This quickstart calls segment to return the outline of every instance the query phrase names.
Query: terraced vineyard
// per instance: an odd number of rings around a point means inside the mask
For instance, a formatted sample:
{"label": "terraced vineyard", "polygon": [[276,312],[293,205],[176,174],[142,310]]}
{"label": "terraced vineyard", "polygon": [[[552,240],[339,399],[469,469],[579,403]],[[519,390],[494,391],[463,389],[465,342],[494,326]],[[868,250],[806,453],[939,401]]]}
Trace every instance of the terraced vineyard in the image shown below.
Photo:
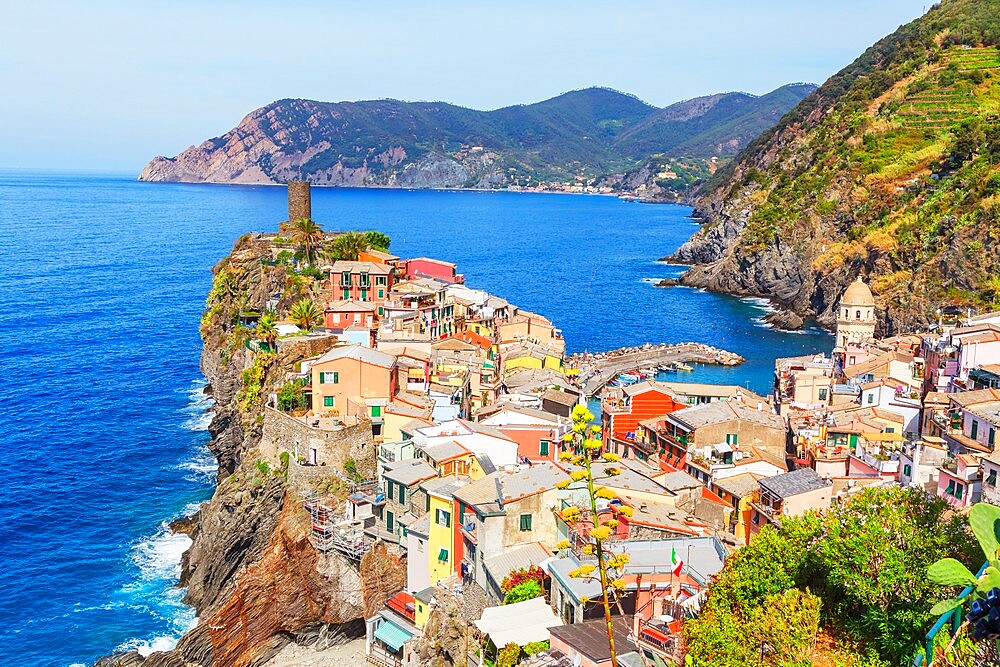
{"label": "terraced vineyard", "polygon": [[894,105],[887,105],[886,111],[894,114],[901,127],[909,130],[932,131],[948,130],[954,123],[978,112],[984,87],[991,88],[985,81],[1000,70],[1000,55],[995,47],[954,47],[943,54],[940,66],[932,68],[925,76],[919,78],[910,85],[909,92],[902,101]]}

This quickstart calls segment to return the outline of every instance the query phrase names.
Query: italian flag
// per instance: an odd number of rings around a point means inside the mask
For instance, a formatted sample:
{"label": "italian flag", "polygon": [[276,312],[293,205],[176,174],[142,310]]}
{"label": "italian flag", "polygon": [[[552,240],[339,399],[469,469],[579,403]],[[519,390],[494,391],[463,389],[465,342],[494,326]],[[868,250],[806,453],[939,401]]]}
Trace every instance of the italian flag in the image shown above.
{"label": "italian flag", "polygon": [[673,567],[672,575],[679,576],[682,570],[683,562],[678,556],[675,548],[672,546],[671,555],[671,564]]}

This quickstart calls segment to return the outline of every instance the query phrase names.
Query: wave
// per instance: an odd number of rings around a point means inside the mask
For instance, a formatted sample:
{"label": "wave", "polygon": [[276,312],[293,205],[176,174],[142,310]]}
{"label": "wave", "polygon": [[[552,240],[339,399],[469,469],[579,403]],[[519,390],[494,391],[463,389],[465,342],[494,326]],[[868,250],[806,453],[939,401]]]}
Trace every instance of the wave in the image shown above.
{"label": "wave", "polygon": [[164,622],[166,630],[150,637],[130,639],[115,649],[124,651],[135,650],[145,657],[155,651],[167,651],[173,649],[181,637],[196,625],[197,617],[194,609],[183,602],[184,590],[175,585],[181,573],[181,556],[193,543],[188,535],[173,533],[164,521],[154,535],[135,544],[131,551],[131,561],[140,573],[138,579],[122,588],[121,593],[134,605]]}
{"label": "wave", "polygon": [[769,313],[775,311],[775,308],[769,299],[761,297],[741,297],[739,301],[751,306],[765,311]]}

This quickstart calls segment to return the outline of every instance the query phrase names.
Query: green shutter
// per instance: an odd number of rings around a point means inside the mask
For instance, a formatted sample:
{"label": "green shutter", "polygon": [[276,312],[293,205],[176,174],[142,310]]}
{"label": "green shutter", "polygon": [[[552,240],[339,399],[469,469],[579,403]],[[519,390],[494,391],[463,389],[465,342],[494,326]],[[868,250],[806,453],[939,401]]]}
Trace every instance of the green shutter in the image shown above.
{"label": "green shutter", "polygon": [[520,531],[531,531],[532,518],[531,514],[521,514],[520,517]]}
{"label": "green shutter", "polygon": [[438,560],[441,562],[448,562],[448,549],[441,548],[439,552]]}
{"label": "green shutter", "polygon": [[547,457],[549,454],[549,445],[550,445],[549,441],[542,440],[540,443],[540,456]]}
{"label": "green shutter", "polygon": [[391,480],[387,480],[387,495],[389,500],[395,500],[394,493],[394,484]]}
{"label": "green shutter", "polygon": [[335,407],[335,397],[331,396],[324,396],[323,399],[323,407]]}
{"label": "green shutter", "polygon": [[955,498],[957,499],[961,499],[963,494],[964,486],[961,484],[957,484],[955,488]]}
{"label": "green shutter", "polygon": [[339,383],[339,372],[335,372],[331,375],[333,375],[333,383],[335,384]]}
{"label": "green shutter", "polygon": [[401,482],[398,487],[398,502],[401,504],[405,503],[406,488]]}
{"label": "green shutter", "polygon": [[976,440],[978,433],[978,421],[972,418],[971,423],[971,438]]}
{"label": "green shutter", "polygon": [[386,522],[387,532],[394,533],[394,514],[391,512],[386,512]]}
{"label": "green shutter", "polygon": [[381,413],[382,407],[380,406],[372,406],[371,411],[372,418],[373,417],[381,417]]}
{"label": "green shutter", "polygon": [[325,382],[325,373],[320,371],[319,376],[319,384],[324,384]]}

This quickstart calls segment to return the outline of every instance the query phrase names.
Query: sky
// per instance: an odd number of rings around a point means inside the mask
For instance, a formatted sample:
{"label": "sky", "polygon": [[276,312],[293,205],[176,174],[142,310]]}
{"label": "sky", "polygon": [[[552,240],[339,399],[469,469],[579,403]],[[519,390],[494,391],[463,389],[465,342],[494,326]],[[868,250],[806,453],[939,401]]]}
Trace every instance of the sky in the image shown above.
{"label": "sky", "polygon": [[278,1],[146,0],[139,2],[16,0],[5,7],[0,27],[0,168],[86,170],[137,173],[153,155],[172,155],[232,129],[247,113],[276,99],[298,97],[329,101],[372,99],[441,100],[482,110],[539,101],[567,91],[598,85],[629,92],[658,107],[700,95],[739,90],[761,95],[788,82],[823,82],[875,41],[924,12],[929,0],[713,0],[595,1],[531,0],[431,2],[427,0]]}

